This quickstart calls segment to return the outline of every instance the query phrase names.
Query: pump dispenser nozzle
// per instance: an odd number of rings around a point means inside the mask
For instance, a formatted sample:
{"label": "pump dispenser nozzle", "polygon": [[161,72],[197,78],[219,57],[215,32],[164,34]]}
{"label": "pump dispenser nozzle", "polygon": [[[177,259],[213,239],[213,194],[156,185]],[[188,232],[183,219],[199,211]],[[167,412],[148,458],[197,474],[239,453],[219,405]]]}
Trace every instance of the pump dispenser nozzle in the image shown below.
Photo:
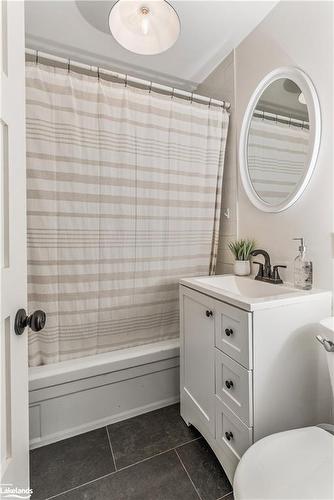
{"label": "pump dispenser nozzle", "polygon": [[306,246],[304,244],[304,238],[293,238],[293,240],[300,241],[299,251],[302,253],[304,253],[306,250]]}

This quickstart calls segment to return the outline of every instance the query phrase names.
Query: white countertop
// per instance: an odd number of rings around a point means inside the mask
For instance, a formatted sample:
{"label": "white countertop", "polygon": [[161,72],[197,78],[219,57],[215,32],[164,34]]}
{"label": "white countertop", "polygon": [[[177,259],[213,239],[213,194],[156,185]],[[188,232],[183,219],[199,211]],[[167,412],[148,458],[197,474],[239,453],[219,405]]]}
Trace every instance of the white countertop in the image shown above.
{"label": "white countertop", "polygon": [[315,289],[308,291],[296,289],[290,284],[277,285],[254,280],[252,277],[242,277],[231,275],[218,275],[214,276],[204,276],[181,279],[179,284],[198,291],[222,301],[248,311],[277,307],[286,304],[315,300],[320,296],[327,295],[330,299],[332,292],[330,291]]}

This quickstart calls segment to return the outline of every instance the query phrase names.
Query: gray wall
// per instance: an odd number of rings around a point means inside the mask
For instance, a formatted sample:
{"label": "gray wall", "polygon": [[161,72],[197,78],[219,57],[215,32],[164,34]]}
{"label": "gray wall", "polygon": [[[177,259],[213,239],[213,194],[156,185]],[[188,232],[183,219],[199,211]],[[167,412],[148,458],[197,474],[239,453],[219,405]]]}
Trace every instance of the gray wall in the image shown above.
{"label": "gray wall", "polygon": [[[234,98],[226,167],[223,206],[238,202],[233,214],[238,213],[237,222],[226,225],[223,219],[220,254],[221,271],[226,272],[229,257],[226,253],[226,242],[232,234],[254,237],[257,241],[259,246],[268,250],[274,263],[287,264],[288,268],[282,277],[291,282],[293,274],[293,260],[297,253],[296,243],[291,238],[304,236],[314,265],[314,278],[315,286],[328,289],[333,287],[333,195],[334,191],[333,176],[333,28],[332,24],[333,2],[305,1],[279,3],[247,38],[234,50],[234,63],[232,55],[215,70],[200,87],[208,93],[222,91],[219,97]],[[300,200],[291,208],[278,214],[264,213],[255,208],[249,201],[239,180],[235,181],[235,177],[238,170],[237,155],[238,141],[245,109],[254,90],[265,75],[274,69],[283,66],[297,66],[306,72],[314,83],[320,102],[322,118],[322,135],[319,155],[314,175]],[[233,73],[232,64],[234,64],[234,91],[230,87]],[[237,194],[234,193],[237,182]]]}
{"label": "gray wall", "polygon": [[[220,237],[217,266],[217,274],[229,273],[233,271],[232,263],[233,259],[227,247],[227,243],[237,237],[237,180],[236,157],[236,135],[235,120],[236,116],[235,97],[234,64],[234,53],[232,52],[210,75],[197,89],[197,93],[217,99],[226,100],[230,101],[231,105],[229,131],[226,148],[223,182],[222,205],[222,211],[220,229]],[[229,209],[229,219],[224,214]]]}

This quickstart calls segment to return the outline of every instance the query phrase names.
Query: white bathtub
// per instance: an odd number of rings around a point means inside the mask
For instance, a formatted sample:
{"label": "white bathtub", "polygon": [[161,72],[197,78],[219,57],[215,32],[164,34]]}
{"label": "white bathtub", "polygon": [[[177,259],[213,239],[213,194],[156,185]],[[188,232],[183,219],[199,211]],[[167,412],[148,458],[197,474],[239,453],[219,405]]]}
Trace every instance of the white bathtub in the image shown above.
{"label": "white bathtub", "polygon": [[177,402],[179,398],[179,340],[174,339],[111,352],[29,369],[29,405],[30,427],[30,447],[34,448],[78,434]]}

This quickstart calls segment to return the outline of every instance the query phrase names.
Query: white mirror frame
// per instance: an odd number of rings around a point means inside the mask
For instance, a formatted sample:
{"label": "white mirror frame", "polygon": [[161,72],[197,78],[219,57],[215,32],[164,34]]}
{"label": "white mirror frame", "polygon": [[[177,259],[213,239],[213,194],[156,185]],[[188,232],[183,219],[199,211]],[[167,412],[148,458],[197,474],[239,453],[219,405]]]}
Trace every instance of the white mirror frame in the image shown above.
{"label": "white mirror frame", "polygon": [[[300,69],[293,67],[281,67],[271,72],[261,81],[252,95],[247,107],[244,117],[240,134],[239,151],[239,159],[240,173],[243,186],[248,197],[252,204],[257,208],[265,212],[272,212],[276,213],[285,210],[294,204],[302,195],[311,178],[315,168],[320,145],[321,131],[321,115],[319,101],[314,85],[308,76]],[[310,142],[306,165],[308,165],[306,173],[302,178],[299,184],[289,197],[279,204],[275,205],[271,205],[260,198],[254,188],[249,175],[247,158],[249,129],[255,107],[264,90],[273,82],[282,78],[290,79],[295,82],[299,87],[305,98],[307,104],[309,119]]]}

